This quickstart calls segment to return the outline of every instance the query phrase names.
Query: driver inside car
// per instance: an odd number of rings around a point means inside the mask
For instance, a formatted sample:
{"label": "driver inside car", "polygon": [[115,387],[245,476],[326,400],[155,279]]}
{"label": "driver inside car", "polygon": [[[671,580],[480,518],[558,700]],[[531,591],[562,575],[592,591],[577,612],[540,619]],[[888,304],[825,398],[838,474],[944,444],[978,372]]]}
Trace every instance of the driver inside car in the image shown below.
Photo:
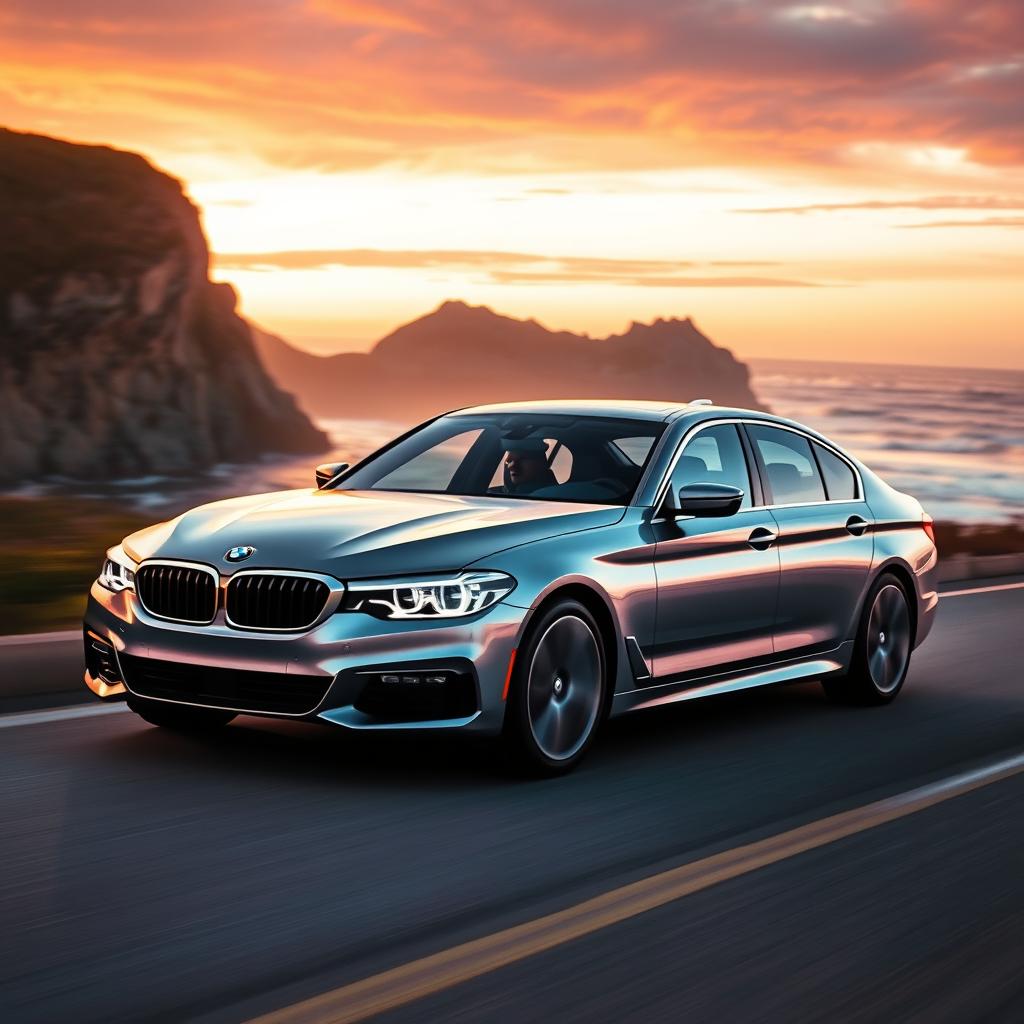
{"label": "driver inside car", "polygon": [[547,457],[547,444],[543,439],[535,437],[527,437],[520,439],[503,439],[503,445],[506,452],[503,469],[503,485],[499,493],[522,495],[528,495],[542,488],[556,485],[557,481],[548,464]]}

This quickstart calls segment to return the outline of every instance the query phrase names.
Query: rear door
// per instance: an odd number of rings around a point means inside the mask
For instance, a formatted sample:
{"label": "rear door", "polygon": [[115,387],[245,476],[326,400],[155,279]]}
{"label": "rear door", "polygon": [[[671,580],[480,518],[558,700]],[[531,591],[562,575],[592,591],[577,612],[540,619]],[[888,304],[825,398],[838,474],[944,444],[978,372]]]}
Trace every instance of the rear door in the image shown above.
{"label": "rear door", "polygon": [[873,552],[870,510],[863,498],[859,478],[852,465],[831,449],[800,432],[773,425],[748,422],[745,427],[779,534],[778,544],[781,572],[774,649],[777,658],[829,651],[854,635],[861,598],[867,583]]}

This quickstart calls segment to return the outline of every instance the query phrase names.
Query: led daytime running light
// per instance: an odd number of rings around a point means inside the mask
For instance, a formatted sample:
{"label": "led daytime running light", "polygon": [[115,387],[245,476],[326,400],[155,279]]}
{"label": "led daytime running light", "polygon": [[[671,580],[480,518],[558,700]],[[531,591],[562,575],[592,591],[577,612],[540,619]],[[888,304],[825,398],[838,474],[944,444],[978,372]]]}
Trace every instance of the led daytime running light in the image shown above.
{"label": "led daytime running light", "polygon": [[361,611],[386,619],[417,619],[465,617],[482,611],[496,604],[514,589],[515,581],[506,574],[494,572],[470,572],[435,580],[388,580],[357,582],[348,586],[342,610]]}

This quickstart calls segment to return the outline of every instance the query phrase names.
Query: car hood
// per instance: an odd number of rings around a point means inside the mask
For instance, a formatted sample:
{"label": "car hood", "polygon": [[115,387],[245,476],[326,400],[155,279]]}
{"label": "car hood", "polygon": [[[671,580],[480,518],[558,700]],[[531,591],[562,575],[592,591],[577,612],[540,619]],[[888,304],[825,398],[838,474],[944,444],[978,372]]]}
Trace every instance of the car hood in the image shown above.
{"label": "car hood", "polygon": [[227,573],[236,567],[224,557],[233,546],[252,546],[256,552],[237,567],[292,568],[324,572],[345,579],[460,569],[497,551],[557,535],[613,524],[625,514],[622,507],[535,501],[502,497],[480,497],[376,491],[298,490],[236,498],[200,506],[173,520],[135,533],[124,540],[125,551],[136,560],[157,557],[206,562]]}

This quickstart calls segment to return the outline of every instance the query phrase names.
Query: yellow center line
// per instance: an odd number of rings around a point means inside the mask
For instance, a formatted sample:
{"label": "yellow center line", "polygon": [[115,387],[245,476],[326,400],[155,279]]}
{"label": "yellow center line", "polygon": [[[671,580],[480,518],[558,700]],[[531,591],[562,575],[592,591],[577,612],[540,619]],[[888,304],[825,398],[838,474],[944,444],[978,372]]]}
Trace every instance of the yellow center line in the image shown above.
{"label": "yellow center line", "polygon": [[1024,753],[993,764],[820,820],[765,839],[709,856],[618,888],[568,908],[433,954],[259,1017],[251,1024],[343,1024],[362,1020],[412,1002],[728,880],[909,815],[1024,771]]}

